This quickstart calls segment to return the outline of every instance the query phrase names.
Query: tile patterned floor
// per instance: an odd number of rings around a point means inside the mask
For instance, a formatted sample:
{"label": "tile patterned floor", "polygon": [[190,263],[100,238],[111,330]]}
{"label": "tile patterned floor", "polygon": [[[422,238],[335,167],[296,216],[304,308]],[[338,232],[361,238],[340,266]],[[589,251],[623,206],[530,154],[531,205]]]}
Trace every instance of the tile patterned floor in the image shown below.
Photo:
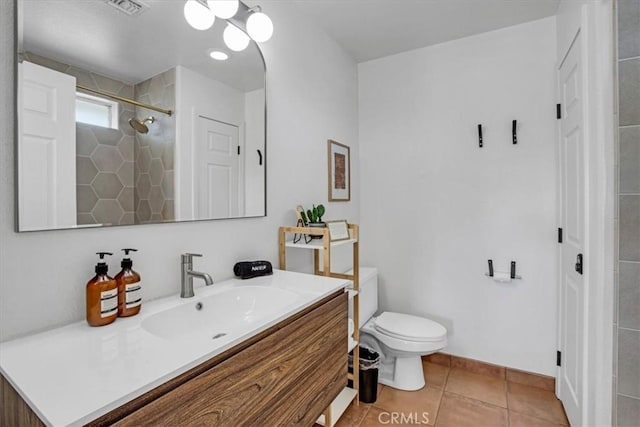
{"label": "tile patterned floor", "polygon": [[436,357],[423,362],[426,385],[421,391],[407,392],[379,385],[377,400],[374,404],[352,403],[337,423],[337,427],[406,426],[428,425],[438,427],[544,427],[569,425],[561,403],[555,396],[552,384],[545,378],[541,379],[516,371],[452,357],[442,361]]}

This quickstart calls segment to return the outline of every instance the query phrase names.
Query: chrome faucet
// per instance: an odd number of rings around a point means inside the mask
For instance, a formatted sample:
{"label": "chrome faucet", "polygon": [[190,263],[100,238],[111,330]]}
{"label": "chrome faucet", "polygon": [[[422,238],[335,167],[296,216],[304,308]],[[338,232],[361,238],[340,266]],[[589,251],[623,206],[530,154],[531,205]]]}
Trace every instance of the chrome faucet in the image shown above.
{"label": "chrome faucet", "polygon": [[195,271],[192,270],[193,266],[193,257],[202,257],[201,254],[186,253],[181,255],[181,261],[182,265],[181,274],[181,291],[180,298],[189,298],[194,297],[193,284],[193,278],[196,277],[203,279],[207,287],[213,284],[213,279],[209,274]]}

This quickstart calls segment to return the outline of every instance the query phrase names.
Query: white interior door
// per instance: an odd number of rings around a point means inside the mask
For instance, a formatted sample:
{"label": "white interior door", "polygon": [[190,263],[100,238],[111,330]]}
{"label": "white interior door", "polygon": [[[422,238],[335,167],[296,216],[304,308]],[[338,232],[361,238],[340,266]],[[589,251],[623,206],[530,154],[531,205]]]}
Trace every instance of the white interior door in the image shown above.
{"label": "white interior door", "polygon": [[561,225],[563,229],[563,241],[561,245],[560,263],[560,340],[561,362],[558,379],[558,396],[562,401],[571,424],[577,426],[582,425],[583,404],[585,393],[584,368],[586,364],[586,345],[584,337],[586,312],[585,301],[585,280],[577,265],[578,258],[583,256],[585,233],[585,168],[583,80],[581,54],[581,37],[579,33],[559,68],[559,86],[561,101],[560,142],[561,206]]}
{"label": "white interior door", "polygon": [[76,200],[76,146],[75,101],[76,81],[75,77],[24,61],[19,64],[18,83],[18,109],[20,113],[18,143],[18,181],[19,227],[20,231],[67,227],[71,227],[77,225]]}
{"label": "white interior door", "polygon": [[198,218],[226,218],[239,216],[239,154],[238,150],[239,132],[238,127],[201,116],[199,116],[198,121],[199,137],[196,143],[196,176],[200,178],[195,180],[198,186],[196,190]]}

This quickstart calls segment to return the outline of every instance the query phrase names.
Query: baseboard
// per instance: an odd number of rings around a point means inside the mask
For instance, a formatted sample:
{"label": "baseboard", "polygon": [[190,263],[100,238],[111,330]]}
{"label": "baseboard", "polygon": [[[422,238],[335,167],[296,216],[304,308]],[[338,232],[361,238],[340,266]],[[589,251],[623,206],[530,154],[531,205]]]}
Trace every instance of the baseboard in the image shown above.
{"label": "baseboard", "polygon": [[499,378],[511,382],[539,388],[550,391],[555,391],[555,378],[548,376],[524,371],[462,357],[446,354],[441,352],[421,357],[425,361],[453,368],[465,370],[479,374]]}

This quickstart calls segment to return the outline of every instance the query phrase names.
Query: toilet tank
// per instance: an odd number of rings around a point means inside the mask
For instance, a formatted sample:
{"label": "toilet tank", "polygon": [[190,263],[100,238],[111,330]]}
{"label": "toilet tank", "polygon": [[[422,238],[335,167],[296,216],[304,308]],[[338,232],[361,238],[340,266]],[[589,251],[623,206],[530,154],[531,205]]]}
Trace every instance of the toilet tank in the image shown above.
{"label": "toilet tank", "polygon": [[[359,329],[374,315],[378,308],[378,279],[377,268],[371,267],[360,267],[359,272]],[[353,301],[349,299],[349,317],[353,319]],[[353,270],[349,270],[346,274],[353,274]]]}

